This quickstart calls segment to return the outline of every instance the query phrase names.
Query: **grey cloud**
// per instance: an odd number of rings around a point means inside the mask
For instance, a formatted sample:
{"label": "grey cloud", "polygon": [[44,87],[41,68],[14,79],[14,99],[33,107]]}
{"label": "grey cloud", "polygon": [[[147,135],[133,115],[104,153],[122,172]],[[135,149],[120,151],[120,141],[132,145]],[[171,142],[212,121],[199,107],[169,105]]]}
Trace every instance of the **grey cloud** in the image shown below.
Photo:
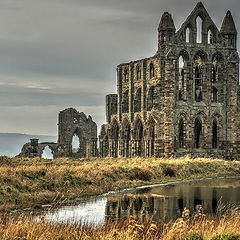
{"label": "grey cloud", "polygon": [[[0,111],[0,132],[5,131],[35,133],[39,134],[52,131],[51,124],[56,122],[57,109],[73,106],[84,106],[90,108],[101,107],[101,111],[92,112],[94,119],[97,118],[98,124],[104,122],[104,108],[105,94],[116,91],[116,66],[121,63],[153,55],[157,49],[157,29],[162,13],[168,10],[172,15],[178,29],[196,4],[196,0],[69,0],[0,0],[0,110],[4,107],[4,111]],[[235,19],[239,31],[240,29],[240,21],[238,14],[240,7],[240,0],[204,0],[204,4],[219,28],[226,12],[230,8]],[[16,126],[16,118],[22,122]],[[42,115],[49,123],[43,122]]]}

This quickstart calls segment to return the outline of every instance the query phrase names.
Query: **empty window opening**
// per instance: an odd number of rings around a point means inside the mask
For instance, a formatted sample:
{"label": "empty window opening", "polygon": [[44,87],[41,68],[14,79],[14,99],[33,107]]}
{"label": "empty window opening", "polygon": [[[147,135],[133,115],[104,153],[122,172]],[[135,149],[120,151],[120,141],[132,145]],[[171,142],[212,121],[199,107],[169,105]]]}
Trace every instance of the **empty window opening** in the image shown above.
{"label": "empty window opening", "polygon": [[155,72],[154,65],[152,62],[150,65],[150,78],[153,78],[155,76]]}
{"label": "empty window opening", "polygon": [[182,118],[179,123],[179,148],[184,148],[184,123]]}
{"label": "empty window opening", "polygon": [[208,31],[207,42],[208,44],[212,44],[213,42],[213,35],[211,30]]}
{"label": "empty window opening", "polygon": [[213,97],[212,98],[213,102],[218,102],[218,91],[216,87],[215,88],[214,86],[212,91]]}
{"label": "empty window opening", "polygon": [[197,43],[202,43],[202,25],[203,21],[199,15],[196,20],[197,30]]}
{"label": "empty window opening", "polygon": [[80,148],[80,142],[79,138],[75,133],[72,139],[72,152],[75,153],[79,152]]}
{"label": "empty window opening", "polygon": [[194,128],[194,136],[195,144],[195,148],[200,148],[200,140],[202,129],[202,125],[201,121],[197,118],[195,121]]}
{"label": "empty window opening", "polygon": [[212,148],[217,148],[218,142],[218,128],[216,120],[213,121],[212,130]]}
{"label": "empty window opening", "polygon": [[190,41],[190,28],[187,28],[186,31],[186,43],[189,43]]}
{"label": "empty window opening", "polygon": [[52,150],[48,147],[50,146],[46,146],[43,151],[41,157],[45,159],[53,159],[53,155]]}

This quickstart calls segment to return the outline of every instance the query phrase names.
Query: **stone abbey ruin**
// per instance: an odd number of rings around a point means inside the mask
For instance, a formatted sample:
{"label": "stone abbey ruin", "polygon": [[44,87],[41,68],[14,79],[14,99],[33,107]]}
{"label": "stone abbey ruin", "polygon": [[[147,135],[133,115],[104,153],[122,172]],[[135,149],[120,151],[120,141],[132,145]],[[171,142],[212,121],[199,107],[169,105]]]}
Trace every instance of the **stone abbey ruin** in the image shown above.
{"label": "stone abbey ruin", "polygon": [[[99,139],[99,146],[97,150],[97,128],[95,123],[89,118],[73,109],[67,109],[59,114],[59,138],[57,143],[38,143],[36,139],[24,146],[21,155],[26,156],[40,156],[43,148],[48,144],[55,156],[84,157],[98,156],[103,157],[131,157],[140,156],[144,157],[181,156],[188,154],[192,156],[217,157],[229,159],[238,158],[240,151],[240,108],[239,65],[239,58],[237,50],[237,31],[230,11],[228,11],[224,19],[220,31],[215,25],[204,6],[200,1],[177,32],[172,17],[167,11],[162,16],[158,30],[158,50],[154,56],[148,58],[121,64],[117,68],[117,94],[106,95],[106,117],[107,123],[101,127]],[[75,133],[80,138],[80,147],[76,152],[72,152],[71,139]]]}

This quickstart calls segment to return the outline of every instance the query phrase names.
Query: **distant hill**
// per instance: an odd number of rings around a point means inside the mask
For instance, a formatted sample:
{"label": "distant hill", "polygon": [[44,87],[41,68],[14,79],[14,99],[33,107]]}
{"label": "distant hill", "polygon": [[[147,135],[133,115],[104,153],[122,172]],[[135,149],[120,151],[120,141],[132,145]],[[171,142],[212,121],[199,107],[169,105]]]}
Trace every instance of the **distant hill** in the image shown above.
{"label": "distant hill", "polygon": [[40,142],[56,142],[58,137],[54,136],[34,135],[23,134],[13,133],[0,133],[0,156],[8,156],[12,157],[18,155],[20,152],[23,145],[28,142],[32,138],[38,138]]}

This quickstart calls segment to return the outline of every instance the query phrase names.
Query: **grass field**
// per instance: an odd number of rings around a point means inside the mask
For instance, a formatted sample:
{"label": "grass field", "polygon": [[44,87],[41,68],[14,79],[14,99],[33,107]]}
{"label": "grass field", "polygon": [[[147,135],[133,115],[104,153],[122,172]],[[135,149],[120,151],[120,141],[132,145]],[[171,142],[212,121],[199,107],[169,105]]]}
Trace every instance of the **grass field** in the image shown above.
{"label": "grass field", "polygon": [[240,239],[240,211],[235,209],[223,214],[214,216],[206,216],[197,211],[194,216],[189,217],[188,210],[184,210],[183,217],[174,222],[162,223],[155,223],[150,220],[143,222],[138,222],[133,219],[129,219],[121,222],[105,223],[104,225],[96,227],[83,225],[63,224],[57,224],[49,223],[44,220],[40,222],[33,221],[25,218],[20,218],[16,219],[5,217],[0,217],[0,239],[3,240],[13,239],[20,240],[70,240],[101,240],[105,239],[112,240],[154,240],[158,239],[169,240],[208,240],[235,240]]}
{"label": "grass field", "polygon": [[100,194],[109,191],[150,184],[161,183],[175,180],[222,176],[240,176],[240,162],[234,161],[226,161],[214,159],[191,159],[187,157],[176,159],[157,159],[153,158],[149,159],[142,158],[126,159],[114,159],[110,158],[102,159],[57,159],[53,160],[13,158],[0,157],[0,212],[7,212],[14,209],[23,209],[28,207],[39,208],[42,204],[57,203],[55,204],[63,203],[67,200],[72,200],[83,196]]}

